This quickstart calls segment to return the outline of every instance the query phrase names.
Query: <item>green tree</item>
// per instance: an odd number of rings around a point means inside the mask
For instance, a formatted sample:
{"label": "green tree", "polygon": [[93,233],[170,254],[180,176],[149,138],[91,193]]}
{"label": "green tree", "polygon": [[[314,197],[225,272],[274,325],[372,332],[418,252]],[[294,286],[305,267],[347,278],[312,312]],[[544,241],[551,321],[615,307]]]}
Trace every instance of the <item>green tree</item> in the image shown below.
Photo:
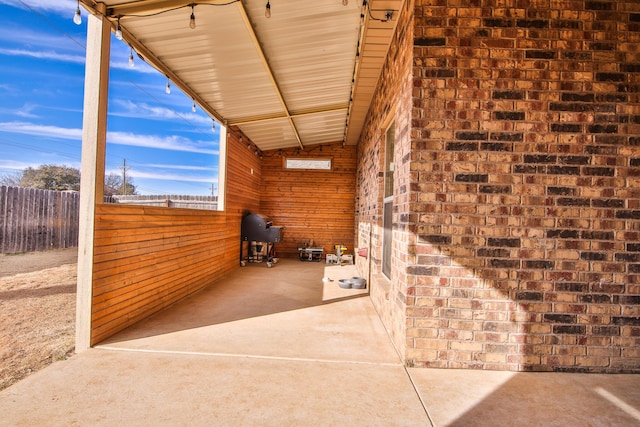
{"label": "green tree", "polygon": [[21,187],[35,188],[60,191],[69,190],[79,191],[80,187],[80,170],[63,165],[48,165],[44,164],[35,169],[30,167],[24,170],[20,182]]}

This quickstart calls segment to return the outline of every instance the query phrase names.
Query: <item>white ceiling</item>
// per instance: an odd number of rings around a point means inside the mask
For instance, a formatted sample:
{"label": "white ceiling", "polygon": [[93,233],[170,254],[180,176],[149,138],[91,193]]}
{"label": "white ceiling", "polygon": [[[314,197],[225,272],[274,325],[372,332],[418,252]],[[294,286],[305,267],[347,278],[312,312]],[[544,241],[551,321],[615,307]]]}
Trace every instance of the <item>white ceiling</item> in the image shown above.
{"label": "white ceiling", "polygon": [[[237,127],[262,150],[266,150],[340,142],[351,144],[357,143],[398,17],[404,0],[372,0],[368,2],[352,0],[345,6],[342,0],[270,0],[271,18],[265,18],[266,0],[204,0],[195,2],[180,0],[109,0],[102,2],[80,0],[94,14],[103,9],[115,28],[119,16],[124,39],[147,61],[198,102],[202,108],[222,123]],[[196,29],[188,27],[193,4]],[[392,19],[386,20],[388,11],[393,11]]]}

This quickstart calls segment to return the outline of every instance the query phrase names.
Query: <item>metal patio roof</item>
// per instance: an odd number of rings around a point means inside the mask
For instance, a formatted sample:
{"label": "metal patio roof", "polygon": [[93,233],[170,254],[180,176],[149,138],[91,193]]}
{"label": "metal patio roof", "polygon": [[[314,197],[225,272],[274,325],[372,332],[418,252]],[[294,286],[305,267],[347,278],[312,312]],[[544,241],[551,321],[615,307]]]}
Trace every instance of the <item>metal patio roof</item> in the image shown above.
{"label": "metal patio roof", "polygon": [[[213,117],[225,125],[236,126],[262,150],[267,150],[341,142],[352,145],[357,143],[404,0],[313,0],[201,0],[196,2],[181,0],[109,0],[102,2],[79,0],[92,13],[103,14],[112,22],[114,32],[119,21],[124,40],[149,63],[165,75]],[[190,16],[194,13],[196,28],[190,28]],[[270,6],[271,18],[265,16],[267,2]]]}

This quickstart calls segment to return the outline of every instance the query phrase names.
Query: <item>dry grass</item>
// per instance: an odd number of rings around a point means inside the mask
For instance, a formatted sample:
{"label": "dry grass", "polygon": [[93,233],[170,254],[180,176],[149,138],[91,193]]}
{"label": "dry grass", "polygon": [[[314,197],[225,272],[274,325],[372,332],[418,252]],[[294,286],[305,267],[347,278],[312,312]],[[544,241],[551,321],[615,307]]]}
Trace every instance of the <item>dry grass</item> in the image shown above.
{"label": "dry grass", "polygon": [[[73,352],[74,346],[75,322],[76,263],[0,277],[0,391],[25,377],[57,360],[65,359]],[[31,261],[36,258],[28,258],[31,269],[39,268]],[[18,264],[22,261],[16,256],[11,260]]]}

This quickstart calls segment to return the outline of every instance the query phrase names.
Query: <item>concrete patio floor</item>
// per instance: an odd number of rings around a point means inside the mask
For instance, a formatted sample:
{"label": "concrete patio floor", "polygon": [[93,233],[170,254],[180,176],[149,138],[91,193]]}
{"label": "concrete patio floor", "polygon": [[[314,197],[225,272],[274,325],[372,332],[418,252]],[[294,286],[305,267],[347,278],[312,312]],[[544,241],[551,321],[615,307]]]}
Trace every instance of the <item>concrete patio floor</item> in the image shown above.
{"label": "concrete patio floor", "polygon": [[[284,259],[269,270],[264,264],[250,264],[200,293],[82,353],[53,365],[0,392],[0,426],[82,425],[295,426],[640,426],[640,375],[613,375],[503,372],[404,368],[365,291],[339,289],[337,280],[355,275],[353,266],[335,266]],[[322,277],[330,277],[335,281],[323,283]]]}

